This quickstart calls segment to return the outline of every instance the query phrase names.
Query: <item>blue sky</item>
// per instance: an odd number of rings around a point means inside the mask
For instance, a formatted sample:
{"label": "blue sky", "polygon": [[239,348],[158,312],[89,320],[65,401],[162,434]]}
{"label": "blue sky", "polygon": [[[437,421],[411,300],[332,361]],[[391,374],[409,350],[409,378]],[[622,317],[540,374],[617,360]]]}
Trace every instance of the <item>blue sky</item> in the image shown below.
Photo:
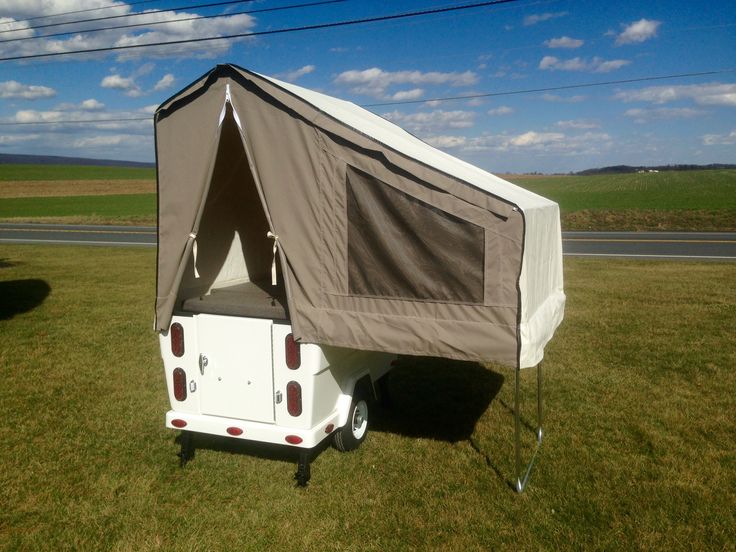
{"label": "blue sky", "polygon": [[[250,38],[0,62],[0,152],[150,161],[155,159],[151,118],[156,106],[218,63],[231,63],[364,105],[528,90],[736,68],[736,1],[714,0],[706,3],[680,0],[659,1],[521,0],[493,6],[385,22]],[[565,172],[616,164],[736,163],[736,71],[712,75],[457,100],[368,107],[435,146],[493,172]],[[0,4],[0,58],[252,32],[371,17],[467,3],[442,0],[371,1],[353,0],[289,10],[243,14],[238,12],[299,4],[309,0],[263,0],[206,8],[184,8],[209,1],[3,0]],[[225,17],[84,33],[84,29],[160,21],[226,13]],[[139,16],[32,29],[38,25],[151,11],[168,10]],[[38,17],[110,5],[117,7],[43,19]],[[31,38],[66,31],[76,33],[46,38]],[[104,119],[140,119],[146,120],[110,122]],[[85,124],[63,123],[70,120],[90,121]]]}

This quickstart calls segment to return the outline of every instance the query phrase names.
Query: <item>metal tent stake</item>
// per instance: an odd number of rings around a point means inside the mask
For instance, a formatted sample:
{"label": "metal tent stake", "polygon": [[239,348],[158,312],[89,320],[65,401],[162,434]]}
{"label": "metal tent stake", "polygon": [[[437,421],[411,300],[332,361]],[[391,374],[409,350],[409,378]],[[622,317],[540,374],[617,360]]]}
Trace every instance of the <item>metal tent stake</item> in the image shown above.
{"label": "metal tent stake", "polygon": [[515,488],[518,493],[522,493],[528,482],[535,459],[541,445],[543,436],[542,425],[542,361],[536,365],[537,371],[537,426],[536,435],[537,441],[535,449],[522,477],[521,444],[520,388],[521,370],[517,365],[515,377],[514,409],[515,427]]}

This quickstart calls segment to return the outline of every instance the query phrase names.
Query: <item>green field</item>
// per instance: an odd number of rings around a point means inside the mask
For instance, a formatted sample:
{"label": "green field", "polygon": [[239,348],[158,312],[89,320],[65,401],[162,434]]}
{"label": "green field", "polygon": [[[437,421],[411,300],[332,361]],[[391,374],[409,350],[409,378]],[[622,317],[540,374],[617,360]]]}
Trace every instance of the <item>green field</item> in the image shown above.
{"label": "green field", "polygon": [[629,209],[664,210],[736,209],[736,170],[705,170],[701,171],[670,171],[655,173],[582,176],[511,177],[512,181],[528,189],[558,202],[563,213],[567,213],[586,209],[599,210],[625,210]]}
{"label": "green field", "polygon": [[[168,405],[156,338],[152,331],[155,251],[118,248],[0,246],[0,357],[4,392],[0,405],[0,549],[17,550],[492,550],[496,549],[729,550],[736,541],[736,454],[733,444],[736,377],[735,264],[625,261],[566,260],[567,317],[547,350],[545,365],[545,442],[526,493],[512,492],[512,370],[437,360],[404,360],[390,385],[395,405],[383,414],[359,452],[343,454],[328,448],[312,463],[313,479],[307,490],[293,487],[294,460],[280,450],[229,446],[226,441],[201,441],[195,460],[183,469],[178,468],[173,432],[162,427]],[[525,420],[533,420],[534,373],[524,372]]]}
{"label": "green field", "polygon": [[60,180],[129,180],[156,179],[155,168],[89,166],[59,165],[35,165],[13,164],[0,164],[0,181],[37,181]]}
{"label": "green field", "polygon": [[146,221],[155,222],[156,214],[156,194],[127,194],[125,195],[106,195],[84,196],[4,198],[0,200],[0,219],[10,220],[15,219],[24,220],[78,218],[83,221],[87,219],[103,221]]}
{"label": "green field", "polygon": [[[736,170],[710,170],[590,176],[550,176],[546,177],[510,176],[513,182],[560,203],[563,230],[653,230],[736,231]],[[138,223],[155,224],[156,199],[154,194],[131,194],[126,197],[122,195],[65,197],[61,198],[47,197],[14,197],[0,198],[0,220],[31,221],[35,220],[81,223]],[[92,169],[104,171],[131,171],[129,178],[154,178],[153,169],[112,169],[93,167],[56,167],[61,172],[55,173],[50,167],[36,166],[39,171],[49,171],[46,176],[66,180],[80,177],[76,169]],[[12,165],[0,165],[0,182],[4,171]],[[110,176],[111,181],[121,177]],[[98,174],[93,178],[104,178]]]}
{"label": "green field", "polygon": [[697,231],[736,231],[736,170],[704,170],[700,171],[670,171],[655,173],[581,176],[511,177],[512,182],[560,203],[563,230],[674,230]]}

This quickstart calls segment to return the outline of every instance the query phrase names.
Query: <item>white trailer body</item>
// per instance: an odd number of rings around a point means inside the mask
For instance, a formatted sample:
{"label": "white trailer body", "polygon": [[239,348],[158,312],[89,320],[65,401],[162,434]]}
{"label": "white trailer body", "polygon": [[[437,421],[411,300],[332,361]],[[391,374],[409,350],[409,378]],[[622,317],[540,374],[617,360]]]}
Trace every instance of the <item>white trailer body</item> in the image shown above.
{"label": "white trailer body", "polygon": [[357,385],[372,395],[373,384],[390,370],[394,355],[298,343],[294,342],[288,321],[202,313],[180,312],[174,315],[169,331],[159,335],[171,408],[166,415],[166,426],[174,429],[311,449],[343,427],[355,431],[359,442],[364,437],[367,421],[361,413],[353,420],[351,408]]}

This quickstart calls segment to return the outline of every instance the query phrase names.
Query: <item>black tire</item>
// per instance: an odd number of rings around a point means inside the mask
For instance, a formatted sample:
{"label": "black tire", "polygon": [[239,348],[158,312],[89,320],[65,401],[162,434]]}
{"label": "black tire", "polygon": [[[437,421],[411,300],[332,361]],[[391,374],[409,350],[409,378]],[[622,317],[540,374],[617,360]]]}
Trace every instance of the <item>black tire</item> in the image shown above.
{"label": "black tire", "polygon": [[353,396],[347,423],[336,431],[333,436],[333,444],[336,449],[342,452],[346,452],[356,450],[366,438],[368,432],[369,416],[368,402],[361,393]]}

